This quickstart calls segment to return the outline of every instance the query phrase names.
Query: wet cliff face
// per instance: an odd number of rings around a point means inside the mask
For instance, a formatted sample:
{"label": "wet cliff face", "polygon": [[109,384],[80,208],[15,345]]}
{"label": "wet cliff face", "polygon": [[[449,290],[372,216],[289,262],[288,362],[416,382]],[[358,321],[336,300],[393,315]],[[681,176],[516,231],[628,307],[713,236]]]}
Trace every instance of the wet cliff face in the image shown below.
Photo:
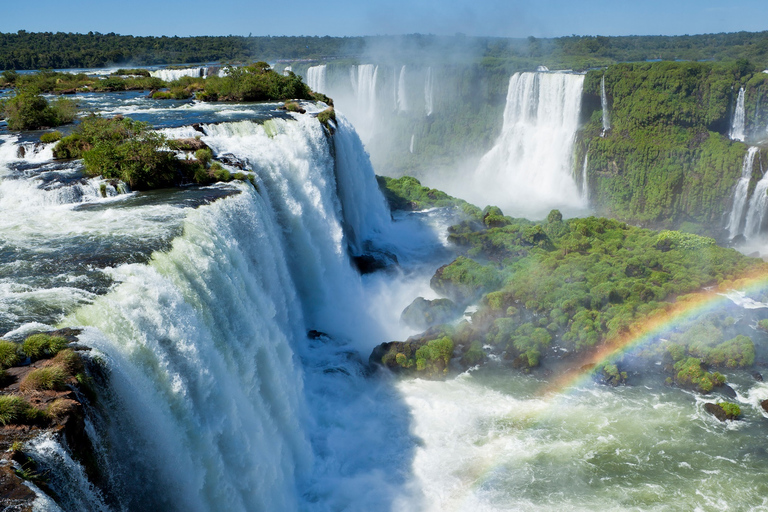
{"label": "wet cliff face", "polygon": [[[761,143],[766,137],[765,129],[768,124],[763,96],[767,75],[733,65],[683,62],[664,62],[648,64],[621,64],[588,73],[585,80],[581,128],[578,134],[574,159],[579,174],[586,177],[591,206],[598,212],[648,226],[686,228],[724,238],[725,218],[733,203],[733,192],[741,173],[748,145]],[[604,105],[608,110],[611,127],[605,131]],[[589,162],[584,173],[582,167],[586,158]],[[755,189],[756,177],[748,188]],[[761,149],[758,161],[765,157]]]}

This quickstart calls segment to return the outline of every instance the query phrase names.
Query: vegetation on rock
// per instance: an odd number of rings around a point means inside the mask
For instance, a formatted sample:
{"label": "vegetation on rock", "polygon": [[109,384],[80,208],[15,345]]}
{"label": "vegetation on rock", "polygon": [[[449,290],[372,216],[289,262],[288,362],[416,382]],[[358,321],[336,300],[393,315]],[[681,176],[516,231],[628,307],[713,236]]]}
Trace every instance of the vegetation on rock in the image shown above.
{"label": "vegetation on rock", "polygon": [[75,102],[63,98],[59,98],[50,103],[45,98],[41,96],[38,90],[33,88],[15,89],[15,95],[5,100],[0,101],[0,117],[4,117],[10,130],[34,130],[59,126],[73,121],[77,110]]}

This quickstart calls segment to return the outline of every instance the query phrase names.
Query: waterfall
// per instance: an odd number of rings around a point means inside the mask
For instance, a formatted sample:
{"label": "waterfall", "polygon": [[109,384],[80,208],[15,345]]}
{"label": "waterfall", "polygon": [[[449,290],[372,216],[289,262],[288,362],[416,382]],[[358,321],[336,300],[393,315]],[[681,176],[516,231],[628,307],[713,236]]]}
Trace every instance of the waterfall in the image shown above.
{"label": "waterfall", "polygon": [[752,176],[754,160],[758,150],[758,147],[750,147],[743,160],[742,171],[741,175],[735,187],[734,192],[729,220],[726,228],[729,232],[729,237],[732,239],[739,234],[742,223],[745,206],[747,202],[748,187]]}
{"label": "waterfall", "polygon": [[431,116],[434,110],[433,95],[433,79],[432,68],[428,66],[425,82],[425,107],[426,115]]}
{"label": "waterfall", "polygon": [[515,212],[533,215],[545,215],[549,209],[563,207],[581,208],[583,204],[572,175],[572,151],[575,134],[578,125],[584,76],[564,73],[515,73],[510,80],[501,134],[494,146],[481,160],[475,175],[475,200],[480,204],[495,204]]}
{"label": "waterfall", "polygon": [[583,166],[582,171],[582,197],[583,201],[587,204],[589,203],[589,196],[588,173],[588,151],[585,154]]}
{"label": "waterfall", "polygon": [[354,112],[353,122],[358,132],[364,140],[369,140],[372,134],[376,121],[376,91],[378,70],[378,66],[370,64],[364,64],[350,67],[350,78],[355,99],[356,105]]}
{"label": "waterfall", "polygon": [[[743,233],[747,239],[752,239],[758,237],[762,229],[766,211],[768,207],[768,173],[765,173],[757,184],[750,198],[749,203],[747,208],[746,221]],[[761,171],[763,171],[761,164]]]}
{"label": "waterfall", "polygon": [[350,123],[343,115],[337,113],[336,130],[333,138],[335,151],[336,177],[339,197],[341,201],[344,223],[347,228],[350,247],[354,254],[361,254],[364,241],[372,239],[384,231],[389,222],[390,214],[388,207],[379,189],[371,163],[359,137]]}
{"label": "waterfall", "polygon": [[292,66],[286,66],[285,68],[284,66],[283,74],[284,76],[288,76],[291,71],[292,73]]}
{"label": "waterfall", "polygon": [[406,85],[406,67],[407,66],[403,65],[400,70],[399,74],[398,83],[398,91],[397,95],[398,103],[398,111],[403,112],[408,110],[407,94]]}
{"label": "waterfall", "polygon": [[313,66],[308,68],[307,73],[307,84],[313,92],[327,93],[326,78],[327,65],[320,65],[318,66]]}
{"label": "waterfall", "polygon": [[414,152],[414,146],[415,138],[415,134],[412,134],[410,141],[409,150],[411,154]]}
{"label": "waterfall", "polygon": [[605,89],[605,75],[603,75],[601,79],[601,97],[602,119],[602,131],[601,136],[604,136],[607,131],[610,130],[610,122],[608,108],[608,103],[606,94]]}
{"label": "waterfall", "polygon": [[745,90],[742,86],[739,90],[736,105],[736,109],[732,121],[731,130],[730,128],[729,136],[732,140],[741,141],[745,140],[746,123],[745,108]]}
{"label": "waterfall", "polygon": [[[317,362],[311,350],[323,350],[331,368],[349,364],[348,349],[321,344],[318,349],[307,348],[306,330],[322,330],[337,339],[362,340],[365,352],[382,337],[366,308],[359,275],[351,268],[345,244],[358,245],[387,226],[389,213],[362,145],[348,121],[339,114],[332,145],[319,122],[308,114],[293,120],[272,119],[261,125],[250,121],[204,125],[202,138],[218,156],[227,153],[257,173],[257,190],[249,184],[234,185],[240,193],[188,211],[183,220],[183,235],[175,238],[169,251],[155,253],[148,264],[126,264],[109,271],[118,285],[71,314],[65,323],[85,328],[80,341],[96,350],[108,370],[109,382],[96,423],[109,486],[124,510],[305,510],[306,486],[319,485],[326,498],[350,503],[351,509],[369,509],[370,504],[353,502],[380,499],[380,488],[346,497],[328,481],[371,477],[388,486],[362,458],[342,470],[335,467],[341,454],[312,449],[319,436],[310,413],[326,416],[325,408],[340,411],[351,390],[332,405],[307,404],[300,359],[311,358],[308,367],[316,388],[329,390],[328,372],[311,370]],[[41,448],[35,452],[43,460],[50,460],[59,449]],[[169,135],[184,136],[194,133],[190,127],[169,130]],[[80,476],[74,462],[64,462],[70,473]],[[94,511],[99,509],[99,499],[86,497]],[[357,388],[368,385],[351,376]],[[343,454],[353,458],[363,449]],[[371,428],[362,423],[354,428]]]}
{"label": "waterfall", "polygon": [[208,69],[204,67],[190,67],[192,68],[176,69],[163,69],[150,71],[150,76],[155,77],[168,82],[177,80],[183,77],[204,77]]}

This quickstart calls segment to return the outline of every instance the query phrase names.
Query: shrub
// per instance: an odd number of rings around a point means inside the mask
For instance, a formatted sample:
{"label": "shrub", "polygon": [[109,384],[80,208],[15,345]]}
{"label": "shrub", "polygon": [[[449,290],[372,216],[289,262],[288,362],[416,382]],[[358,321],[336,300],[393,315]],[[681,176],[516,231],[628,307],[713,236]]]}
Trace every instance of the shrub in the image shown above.
{"label": "shrub", "polygon": [[52,132],[48,132],[41,135],[40,140],[43,143],[50,143],[58,141],[62,138],[62,133],[58,131],[54,131]]}
{"label": "shrub", "polygon": [[19,345],[13,342],[6,340],[0,340],[0,368],[7,368],[17,365],[20,359],[19,352]]}
{"label": "shrub", "polygon": [[45,357],[50,357],[55,355],[67,346],[68,342],[66,338],[58,336],[53,336],[41,333],[27,337],[24,341],[21,349],[23,353],[32,359],[39,359]]}
{"label": "shrub", "polygon": [[24,392],[48,390],[62,391],[66,389],[66,381],[69,376],[65,370],[61,367],[56,365],[52,365],[34,370],[27,374],[20,384],[20,390]]}
{"label": "shrub", "polygon": [[48,101],[40,95],[36,89],[22,89],[16,91],[15,96],[6,100],[3,104],[3,114],[10,130],[32,130],[57,126],[71,122],[74,118],[76,113],[76,105],[73,101],[62,98],[56,99],[51,106]]}
{"label": "shrub", "polygon": [[4,426],[12,424],[27,424],[35,422],[45,416],[42,412],[36,409],[21,397],[12,395],[0,395],[0,423]]}
{"label": "shrub", "polygon": [[318,113],[317,118],[321,124],[327,127],[330,127],[328,123],[332,120],[335,122],[336,119],[334,107],[330,107]]}
{"label": "shrub", "polygon": [[733,403],[727,402],[719,402],[718,404],[723,410],[725,412],[728,419],[734,419],[738,418],[741,414],[741,410],[739,405]]}

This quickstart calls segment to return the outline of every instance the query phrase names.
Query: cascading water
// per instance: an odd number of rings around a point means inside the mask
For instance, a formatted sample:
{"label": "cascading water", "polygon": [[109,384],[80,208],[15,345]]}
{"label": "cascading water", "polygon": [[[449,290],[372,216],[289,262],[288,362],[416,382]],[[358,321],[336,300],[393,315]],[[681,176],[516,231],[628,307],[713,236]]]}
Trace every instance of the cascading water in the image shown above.
{"label": "cascading water", "polygon": [[358,132],[365,141],[371,137],[376,120],[376,96],[377,86],[378,66],[370,64],[364,64],[350,67],[350,78],[355,99],[356,107],[350,115],[354,114],[353,122]]}
{"label": "cascading water", "polygon": [[746,239],[756,239],[760,234],[762,230],[766,212],[768,208],[768,173],[765,173],[756,186],[750,198],[747,210],[745,225],[743,233]]}
{"label": "cascading water", "polygon": [[307,83],[311,90],[316,92],[323,93],[327,93],[326,80],[327,65],[320,65],[318,66],[313,66],[308,68],[307,73]]}
{"label": "cascading water", "polygon": [[415,134],[412,134],[410,141],[409,147],[409,151],[412,155],[414,151]]}
{"label": "cascading water", "polygon": [[191,67],[193,68],[175,69],[163,69],[150,71],[150,76],[155,77],[168,82],[177,80],[183,77],[204,77],[207,72],[207,67]]}
{"label": "cascading water", "polygon": [[608,102],[606,93],[605,88],[605,76],[603,75],[601,79],[601,97],[602,119],[602,131],[601,136],[604,136],[607,131],[610,130],[610,121],[608,107]]}
{"label": "cascading water", "polygon": [[589,194],[588,171],[588,151],[585,155],[582,170],[582,182],[581,193],[583,201],[588,204],[589,200]]}
{"label": "cascading water", "polygon": [[434,111],[434,88],[432,68],[428,66],[425,82],[425,88],[424,92],[425,98],[425,111],[427,116],[431,116]]}
{"label": "cascading water", "polygon": [[475,191],[470,199],[479,204],[497,204],[507,213],[527,214],[537,218],[553,208],[567,208],[578,209],[584,207],[572,174],[572,148],[579,120],[584,75],[561,73],[515,73],[510,80],[502,132],[494,146],[481,160],[475,175]]}
{"label": "cascading water", "polygon": [[750,147],[744,158],[741,175],[734,190],[731,210],[726,228],[729,232],[729,236],[731,239],[739,234],[743,223],[743,219],[744,209],[747,203],[747,197],[749,185],[752,175],[755,157],[758,151],[758,147]]}
{"label": "cascading water", "polygon": [[403,112],[409,110],[408,105],[407,97],[406,78],[406,67],[404,64],[399,71],[398,85],[397,102],[398,111]]}
{"label": "cascading water", "polygon": [[733,140],[745,142],[746,125],[745,104],[745,89],[741,87],[738,94],[735,111],[733,117],[729,137]]}

